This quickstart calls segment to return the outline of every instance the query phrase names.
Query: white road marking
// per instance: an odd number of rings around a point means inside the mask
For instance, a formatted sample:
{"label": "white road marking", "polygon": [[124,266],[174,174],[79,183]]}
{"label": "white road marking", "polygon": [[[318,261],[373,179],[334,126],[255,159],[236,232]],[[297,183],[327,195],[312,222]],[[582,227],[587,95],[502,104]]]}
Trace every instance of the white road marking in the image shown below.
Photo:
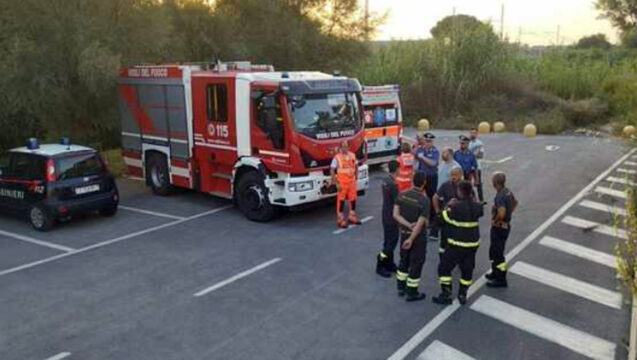
{"label": "white road marking", "polygon": [[606,340],[592,335],[526,310],[488,296],[484,295],[471,305],[471,309],[524,331],[528,332],[547,341],[555,343],[592,359],[605,360],[615,360],[616,345]]}
{"label": "white road marking", "polygon": [[13,273],[38,266],[44,264],[55,261],[62,258],[75,255],[123,241],[170,227],[192,220],[217,213],[218,212],[231,208],[233,205],[227,205],[179,220],[160,225],[133,233],[109,240],[104,241],[96,244],[44,259],[8,269],[0,271],[0,277]]}
{"label": "white road marking", "polygon": [[60,360],[65,358],[71,355],[71,353],[69,352],[63,352],[48,358],[45,360]]}
{"label": "white road marking", "polygon": [[567,216],[562,219],[562,223],[569,225],[588,231],[593,231],[602,234],[620,238],[624,239],[628,238],[626,231],[623,229],[613,227],[595,222],[571,216]]}
{"label": "white road marking", "polygon": [[416,360],[475,360],[475,359],[442,342],[435,340],[418,356]]}
{"label": "white road marking", "polygon": [[499,160],[488,160],[484,159],[479,161],[486,164],[492,163],[499,164],[512,160],[514,157],[514,156],[510,156]]}
{"label": "white road marking", "polygon": [[633,175],[637,174],[637,170],[626,169],[622,168],[618,168],[617,171],[618,172]]}
{"label": "white road marking", "polygon": [[118,208],[129,211],[134,212],[161,217],[167,218],[175,220],[181,220],[185,219],[184,217],[176,216],[158,212],[141,209],[127,206],[119,205]]}
{"label": "white road marking", "polygon": [[227,285],[250,275],[254,273],[272,265],[282,260],[281,258],[275,258],[238,274],[231,277],[212,286],[198,292],[192,296],[199,297],[205,295],[211,292]]}
{"label": "white road marking", "polygon": [[623,178],[613,177],[611,176],[606,179],[606,180],[610,182],[620,184],[632,186],[637,186],[637,183],[634,182],[630,180]]}
{"label": "white road marking", "polygon": [[552,152],[559,150],[560,146],[554,145],[553,145],[546,146],[545,150]]}
{"label": "white road marking", "polygon": [[577,296],[617,309],[622,309],[622,296],[620,293],[602,288],[577,279],[523,262],[516,262],[509,270],[509,272]]}
{"label": "white road marking", "polygon": [[[568,201],[543,223],[520,243],[505,255],[509,262],[527,247],[541,234],[575,204],[591,192],[595,186],[611,173],[613,169],[617,167],[629,157],[633,155],[637,149],[632,149],[586,186],[581,191]],[[391,360],[401,360],[405,358],[439,327],[443,323],[461,307],[455,300],[452,305],[446,307],[431,320],[405,343],[393,354],[387,359]],[[486,280],[483,275],[469,288],[468,298],[470,298],[486,284]]]}
{"label": "white road marking", "polygon": [[629,161],[627,161],[623,163],[623,165],[632,166],[637,166],[637,162]]}
{"label": "white road marking", "polygon": [[18,240],[50,248],[57,250],[66,252],[70,252],[75,251],[75,249],[61,245],[56,244],[36,239],[18,234],[6,231],[0,230],[0,235],[4,236]]}
{"label": "white road marking", "polygon": [[615,215],[626,216],[626,210],[622,208],[593,201],[587,200],[583,200],[579,205],[587,208],[601,211]]}
{"label": "white road marking", "polygon": [[543,237],[538,244],[575,256],[603,265],[613,268],[616,268],[616,261],[615,257],[606,253],[595,250],[579,245],[548,236]]}
{"label": "white road marking", "polygon": [[[351,226],[347,227],[349,228],[340,229],[333,231],[333,234],[336,235],[343,233],[349,230],[358,227],[355,225]],[[360,220],[363,224],[373,219],[375,217],[373,216],[368,216]],[[360,226],[359,224],[358,226]]]}
{"label": "white road marking", "polygon": [[604,187],[599,186],[595,188],[595,192],[596,192],[603,195],[607,195],[623,199],[627,199],[627,196],[625,192],[620,190],[612,189]]}

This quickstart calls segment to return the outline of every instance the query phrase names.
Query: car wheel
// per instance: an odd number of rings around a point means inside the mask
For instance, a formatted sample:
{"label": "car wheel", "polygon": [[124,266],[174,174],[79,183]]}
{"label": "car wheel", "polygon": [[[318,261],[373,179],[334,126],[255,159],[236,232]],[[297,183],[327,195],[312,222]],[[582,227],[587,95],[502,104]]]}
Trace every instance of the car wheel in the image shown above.
{"label": "car wheel", "polygon": [[29,213],[29,217],[31,224],[36,230],[41,231],[47,231],[52,228],[54,223],[54,219],[44,207],[40,205],[35,205],[31,207]]}
{"label": "car wheel", "polygon": [[154,193],[158,195],[165,196],[170,195],[172,188],[170,184],[168,167],[167,162],[165,157],[157,155],[152,155],[148,163],[147,172],[147,181],[150,185]]}
{"label": "car wheel", "polygon": [[265,186],[262,177],[256,172],[252,171],[243,175],[239,180],[236,192],[236,201],[239,208],[246,217],[250,220],[258,222],[267,222],[273,219],[277,212],[277,208],[270,203],[268,195],[268,190]]}

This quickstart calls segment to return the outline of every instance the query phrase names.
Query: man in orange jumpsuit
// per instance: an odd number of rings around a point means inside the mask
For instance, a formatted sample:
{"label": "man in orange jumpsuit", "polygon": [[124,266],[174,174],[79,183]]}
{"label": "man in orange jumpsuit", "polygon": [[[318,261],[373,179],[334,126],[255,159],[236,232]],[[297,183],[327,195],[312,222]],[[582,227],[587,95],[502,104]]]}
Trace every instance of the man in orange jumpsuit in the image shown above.
{"label": "man in orange jumpsuit", "polygon": [[413,187],[413,179],[416,162],[415,156],[411,153],[411,145],[405,142],[401,146],[401,154],[398,156],[397,161],[399,163],[399,167],[398,172],[395,178],[396,184],[400,193],[401,193],[410,189]]}
{"label": "man in orange jumpsuit", "polygon": [[[331,174],[333,183],[337,186],[337,201],[336,205],[337,219],[337,225],[342,228],[348,228],[348,223],[355,224],[361,224],[356,213],[357,187],[357,162],[355,154],[349,150],[349,145],[347,141],[343,141],[339,149],[339,153],[334,158],[331,165]],[[349,214],[346,218],[346,204],[349,204]]]}

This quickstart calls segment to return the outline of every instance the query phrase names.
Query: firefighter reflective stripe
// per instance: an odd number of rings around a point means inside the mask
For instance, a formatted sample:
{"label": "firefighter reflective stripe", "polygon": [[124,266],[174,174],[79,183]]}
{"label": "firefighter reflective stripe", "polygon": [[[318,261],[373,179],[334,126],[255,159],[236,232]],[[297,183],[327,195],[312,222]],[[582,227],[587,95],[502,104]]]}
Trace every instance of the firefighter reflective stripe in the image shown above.
{"label": "firefighter reflective stripe", "polygon": [[388,256],[382,252],[381,251],[379,255],[382,260],[386,259],[387,257],[388,259]]}
{"label": "firefighter reflective stripe", "polygon": [[409,287],[418,287],[419,285],[420,278],[415,278],[417,279],[411,278],[407,278],[407,281],[406,286]]}
{"label": "firefighter reflective stripe", "polygon": [[439,279],[439,283],[445,285],[451,285],[452,281],[452,277],[450,276],[440,276]]}
{"label": "firefighter reflective stripe", "polygon": [[448,223],[456,227],[465,228],[475,228],[479,226],[479,222],[461,222],[454,220],[449,217],[447,209],[442,212],[443,219]]}
{"label": "firefighter reflective stripe", "polygon": [[480,241],[472,242],[465,242],[459,241],[449,238],[448,240],[448,244],[464,248],[471,248],[478,247],[480,243]]}
{"label": "firefighter reflective stripe", "polygon": [[507,263],[505,262],[503,262],[497,265],[496,266],[497,269],[504,272],[505,271],[507,270]]}
{"label": "firefighter reflective stripe", "polygon": [[470,279],[468,280],[460,278],[459,280],[460,284],[466,286],[470,286],[472,284],[472,280]]}
{"label": "firefighter reflective stripe", "polygon": [[441,247],[439,249],[439,253],[441,254],[445,252],[445,249]]}
{"label": "firefighter reflective stripe", "polygon": [[404,272],[398,271],[396,273],[396,279],[399,281],[406,281],[409,274]]}

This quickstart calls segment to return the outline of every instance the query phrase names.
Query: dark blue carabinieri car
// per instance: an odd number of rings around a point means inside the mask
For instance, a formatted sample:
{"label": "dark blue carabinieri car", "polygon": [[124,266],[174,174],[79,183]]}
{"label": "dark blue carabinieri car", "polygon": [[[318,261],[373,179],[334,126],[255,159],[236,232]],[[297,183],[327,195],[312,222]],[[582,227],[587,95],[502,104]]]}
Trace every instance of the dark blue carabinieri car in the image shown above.
{"label": "dark blue carabinieri car", "polygon": [[63,138],[59,144],[40,144],[34,139],[29,139],[27,146],[13,149],[0,154],[0,208],[6,211],[28,217],[33,227],[38,230],[45,231],[51,229],[57,220],[69,220],[73,215],[97,211],[104,216],[112,216],[117,212],[119,196],[115,181],[99,153],[94,149],[77,145],[71,145],[67,138]]}

